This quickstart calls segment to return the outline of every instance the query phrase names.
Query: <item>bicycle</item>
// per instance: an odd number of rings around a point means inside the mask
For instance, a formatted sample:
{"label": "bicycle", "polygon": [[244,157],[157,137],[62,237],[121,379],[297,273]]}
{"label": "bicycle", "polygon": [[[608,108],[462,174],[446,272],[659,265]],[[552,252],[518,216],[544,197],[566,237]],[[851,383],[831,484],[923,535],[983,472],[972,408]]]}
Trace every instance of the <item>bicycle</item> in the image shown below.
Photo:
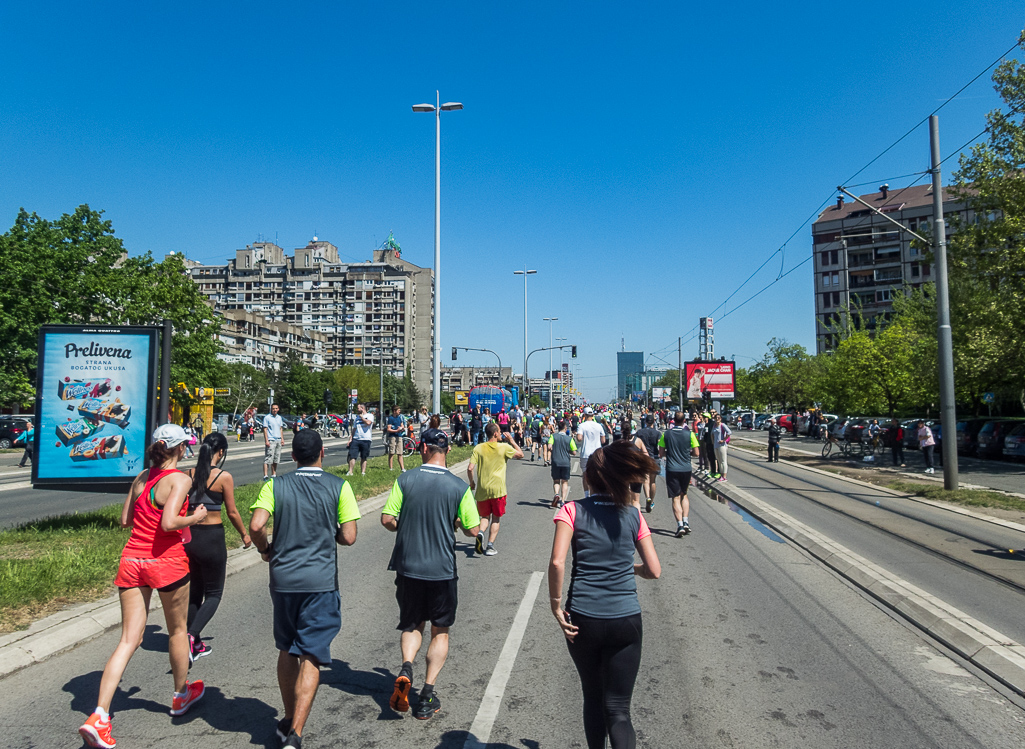
{"label": "bicycle", "polygon": [[823,458],[828,458],[831,454],[835,445],[841,457],[848,458],[852,452],[852,443],[845,437],[842,441],[831,435],[827,435],[827,440],[822,449],[821,454]]}

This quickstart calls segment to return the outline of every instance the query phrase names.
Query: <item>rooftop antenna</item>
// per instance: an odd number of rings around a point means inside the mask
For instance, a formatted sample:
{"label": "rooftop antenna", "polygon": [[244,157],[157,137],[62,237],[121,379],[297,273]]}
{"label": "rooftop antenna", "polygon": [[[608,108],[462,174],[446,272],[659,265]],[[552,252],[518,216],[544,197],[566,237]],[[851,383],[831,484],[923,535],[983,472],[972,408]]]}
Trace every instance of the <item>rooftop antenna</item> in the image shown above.
{"label": "rooftop antenna", "polygon": [[621,351],[625,352],[625,335],[622,335],[621,340]]}

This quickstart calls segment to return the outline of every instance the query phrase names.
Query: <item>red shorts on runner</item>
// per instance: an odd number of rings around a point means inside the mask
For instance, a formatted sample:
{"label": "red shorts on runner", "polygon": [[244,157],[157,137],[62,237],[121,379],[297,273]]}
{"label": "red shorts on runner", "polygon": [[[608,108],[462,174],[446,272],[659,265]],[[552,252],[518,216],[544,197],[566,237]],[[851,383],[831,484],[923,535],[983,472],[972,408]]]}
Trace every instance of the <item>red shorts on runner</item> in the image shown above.
{"label": "red shorts on runner", "polygon": [[489,516],[502,517],[506,511],[507,495],[502,497],[483,500],[477,500],[477,506],[479,515],[483,518]]}
{"label": "red shorts on runner", "polygon": [[119,588],[147,587],[157,589],[165,588],[179,581],[190,573],[189,558],[185,555],[153,559],[121,558],[115,584]]}

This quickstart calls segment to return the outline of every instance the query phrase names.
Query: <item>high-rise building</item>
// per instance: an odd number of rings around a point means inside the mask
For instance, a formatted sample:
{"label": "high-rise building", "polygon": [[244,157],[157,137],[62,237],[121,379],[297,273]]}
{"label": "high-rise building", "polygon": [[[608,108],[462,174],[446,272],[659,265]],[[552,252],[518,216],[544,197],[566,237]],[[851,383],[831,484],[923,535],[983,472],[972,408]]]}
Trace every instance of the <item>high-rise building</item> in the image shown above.
{"label": "high-rise building", "polygon": [[644,352],[636,352],[618,351],[617,356],[618,390],[618,400],[628,399],[631,394],[630,384],[637,381],[637,376],[644,372]]}
{"label": "high-rise building", "polygon": [[[823,211],[812,227],[817,352],[830,351],[837,343],[834,330],[844,324],[844,307],[859,311],[866,327],[873,328],[892,311],[892,296],[934,280],[932,264],[926,260],[924,248],[912,244],[913,237],[859,203],[845,203],[841,196],[835,205]],[[859,196],[863,200],[891,218],[920,234],[929,230],[933,215],[933,192],[931,183],[893,191],[883,184],[878,192]],[[964,221],[974,220],[974,213],[962,201],[944,200],[944,217],[959,213]]]}
{"label": "high-rise building", "polygon": [[431,390],[431,357],[433,326],[433,272],[403,260],[395,244],[373,252],[373,260],[361,263],[340,261],[337,246],[314,237],[305,247],[297,248],[290,257],[276,243],[258,242],[236,251],[235,258],[222,265],[187,262],[187,267],[195,283],[218,312],[248,312],[325,335],[323,355],[324,369],[334,369],[346,365],[379,366],[382,361],[386,370],[401,378],[409,365],[415,385],[426,398]]}

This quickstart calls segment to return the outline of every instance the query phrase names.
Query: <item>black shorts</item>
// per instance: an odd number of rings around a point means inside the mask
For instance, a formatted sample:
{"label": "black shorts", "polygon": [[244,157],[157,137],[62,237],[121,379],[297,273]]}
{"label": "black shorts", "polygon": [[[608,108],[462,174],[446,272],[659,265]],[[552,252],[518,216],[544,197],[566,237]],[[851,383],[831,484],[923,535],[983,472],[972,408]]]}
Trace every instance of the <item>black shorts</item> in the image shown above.
{"label": "black shorts", "polygon": [[552,465],[551,470],[552,481],[570,481],[571,471],[570,466],[560,466]]}
{"label": "black shorts", "polygon": [[434,627],[450,627],[454,623],[458,601],[457,592],[458,578],[447,580],[422,580],[397,574],[395,582],[396,586],[396,596],[399,606],[399,622],[397,629],[403,631],[412,631],[422,623],[429,620]]}
{"label": "black shorts", "polygon": [[356,460],[365,461],[369,459],[371,446],[371,442],[366,440],[354,440],[349,444],[348,451],[348,460]]}
{"label": "black shorts", "polygon": [[684,495],[691,482],[692,472],[676,472],[667,470],[665,479],[668,495],[670,498]]}
{"label": "black shorts", "polygon": [[511,423],[509,424],[499,424],[500,428],[501,433],[508,433],[512,431],[512,427]]}

